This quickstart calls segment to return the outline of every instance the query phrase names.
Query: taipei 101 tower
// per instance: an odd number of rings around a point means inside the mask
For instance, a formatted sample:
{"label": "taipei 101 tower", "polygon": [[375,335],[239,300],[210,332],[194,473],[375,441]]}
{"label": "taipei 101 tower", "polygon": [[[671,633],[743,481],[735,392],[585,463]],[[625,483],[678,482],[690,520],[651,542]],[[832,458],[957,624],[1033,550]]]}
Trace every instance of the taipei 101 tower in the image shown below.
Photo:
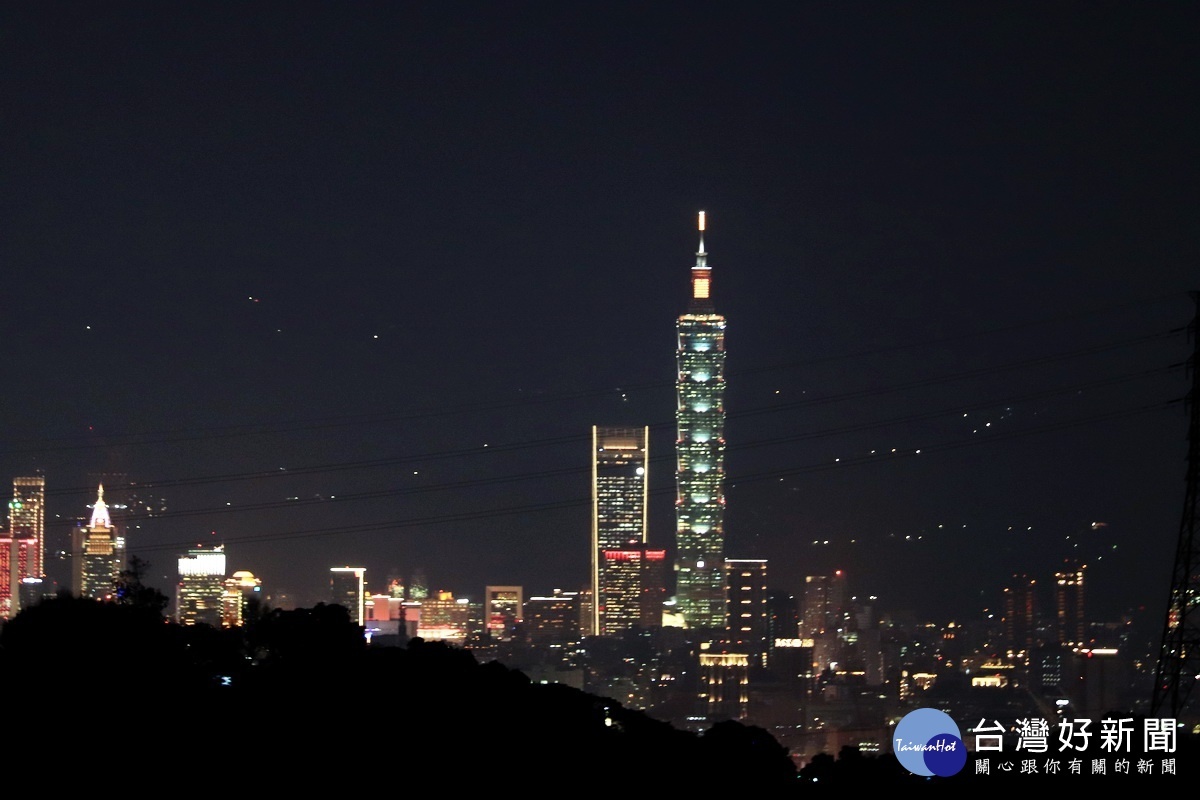
{"label": "taipei 101 tower", "polygon": [[691,274],[691,296],[688,311],[677,319],[676,561],[676,609],[686,628],[721,629],[725,627],[724,554],[724,470],[725,318],[715,312],[712,297],[712,276],[704,246],[705,212],[699,212],[699,248]]}

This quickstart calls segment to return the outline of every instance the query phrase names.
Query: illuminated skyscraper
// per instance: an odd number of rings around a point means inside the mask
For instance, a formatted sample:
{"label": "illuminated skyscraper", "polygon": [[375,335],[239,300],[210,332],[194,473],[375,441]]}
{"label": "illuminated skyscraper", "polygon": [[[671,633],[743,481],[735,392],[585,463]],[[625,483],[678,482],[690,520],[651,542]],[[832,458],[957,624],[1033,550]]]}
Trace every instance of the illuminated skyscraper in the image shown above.
{"label": "illuminated skyscraper", "polygon": [[1084,595],[1086,565],[1072,565],[1055,573],[1056,630],[1059,644],[1082,647],[1087,644],[1085,637],[1085,614]]}
{"label": "illuminated skyscraper", "polygon": [[259,604],[262,590],[262,581],[249,571],[239,569],[224,581],[224,590],[222,596],[221,625],[226,628],[242,626],[246,623],[247,615],[255,605]]}
{"label": "illuminated skyscraper", "polygon": [[727,581],[726,641],[732,652],[748,654],[751,666],[765,666],[768,649],[767,559],[724,559]]}
{"label": "illuminated skyscraper", "polygon": [[428,597],[420,601],[420,615],[416,634],[427,641],[442,641],[459,646],[465,646],[471,626],[472,606],[468,598],[455,598],[451,591],[438,591],[436,597]]}
{"label": "illuminated skyscraper", "polygon": [[524,630],[526,641],[536,646],[563,650],[579,643],[581,627],[581,597],[579,592],[566,592],[555,588],[551,596],[535,596],[529,598],[525,611],[526,623]]}
{"label": "illuminated skyscraper", "polygon": [[349,611],[351,620],[355,625],[362,626],[365,620],[365,568],[359,567],[335,567],[330,569],[330,603],[338,605],[342,605]]}
{"label": "illuminated skyscraper", "polygon": [[842,570],[835,570],[832,575],[820,576],[806,576],[802,604],[801,636],[815,638],[835,633],[838,628],[842,627],[845,611],[845,579]]}
{"label": "illuminated skyscraper", "polygon": [[487,586],[485,590],[485,628],[492,641],[512,641],[523,619],[524,591],[522,586]]}
{"label": "illuminated skyscraper", "polygon": [[691,274],[691,298],[688,310],[677,321],[676,559],[676,605],[686,628],[721,630],[725,622],[724,561],[725,389],[725,318],[715,312],[712,299],[712,279],[704,246],[705,212],[699,212],[700,245]]}
{"label": "illuminated skyscraper", "polygon": [[104,500],[104,487],[100,484],[89,524],[74,529],[72,533],[72,591],[76,596],[104,600],[111,599],[120,573],[125,567],[125,540],[111,520],[107,505]]}
{"label": "illuminated skyscraper", "polygon": [[1003,620],[1005,636],[1009,656],[1016,665],[1023,666],[1028,665],[1033,649],[1037,631],[1037,615],[1039,611],[1036,599],[1037,588],[1035,579],[1023,574],[1014,574],[1012,580],[1012,585],[1003,589],[1004,597],[1004,615]]}
{"label": "illuminated skyscraper", "polygon": [[593,426],[591,580],[593,602],[591,634],[608,635],[636,624],[632,619],[640,601],[640,583],[636,579],[631,583],[624,565],[605,557],[605,553],[645,547],[647,539],[648,509],[648,490],[647,473],[649,428],[608,428]]}
{"label": "illuminated skyscraper", "polygon": [[13,497],[9,504],[8,529],[0,538],[0,617],[10,618],[20,611],[20,587],[26,578],[44,578],[45,518],[44,496],[45,492],[45,477],[39,476],[15,477],[13,483]]}
{"label": "illuminated skyscraper", "polygon": [[20,589],[26,580],[34,578],[29,571],[29,565],[34,561],[38,541],[30,536],[15,536],[6,531],[0,533],[0,618],[10,618],[16,615],[22,607]]}
{"label": "illuminated skyscraper", "polygon": [[834,662],[842,661],[842,645],[841,630],[845,627],[846,611],[846,593],[845,576],[842,570],[835,570],[831,575],[815,576],[806,576],[802,605],[801,638],[811,639],[815,663],[822,669]]}
{"label": "illuminated skyscraper", "polygon": [[222,605],[226,574],[226,555],[221,544],[213,547],[199,546],[189,550],[187,554],[178,558],[178,576],[176,621],[184,625],[206,624],[215,627],[221,627]]}
{"label": "illuminated skyscraper", "polygon": [[602,562],[601,573],[604,577],[605,589],[605,600],[600,622],[600,635],[613,635],[635,627],[650,628],[662,626],[663,606],[666,599],[666,550],[638,546],[601,551]]}

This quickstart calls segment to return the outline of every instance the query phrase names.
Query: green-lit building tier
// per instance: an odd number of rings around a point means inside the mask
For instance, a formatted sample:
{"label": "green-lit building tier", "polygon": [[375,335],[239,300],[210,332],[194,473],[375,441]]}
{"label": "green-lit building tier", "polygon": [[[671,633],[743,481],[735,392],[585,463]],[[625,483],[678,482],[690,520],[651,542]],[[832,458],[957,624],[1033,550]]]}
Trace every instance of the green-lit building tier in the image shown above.
{"label": "green-lit building tier", "polygon": [[692,294],[688,312],[677,319],[676,563],[676,608],[687,628],[721,629],[725,625],[724,559],[725,393],[725,318],[714,311],[711,294],[711,274],[703,244],[704,214],[700,212],[700,246],[691,276]]}

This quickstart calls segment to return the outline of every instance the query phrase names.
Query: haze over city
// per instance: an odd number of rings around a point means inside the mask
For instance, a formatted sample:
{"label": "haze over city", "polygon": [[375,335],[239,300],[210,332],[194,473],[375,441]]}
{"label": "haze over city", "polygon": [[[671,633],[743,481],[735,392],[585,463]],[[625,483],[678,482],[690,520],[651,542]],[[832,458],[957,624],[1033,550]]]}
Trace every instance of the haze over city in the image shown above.
{"label": "haze over city", "polygon": [[732,6],[715,3],[197,4],[46,2],[0,10],[6,201],[0,252],[7,274],[4,320],[10,359],[0,457],[6,476],[45,473],[49,535],[62,537],[95,499],[94,475],[124,475],[167,509],[128,531],[129,552],[151,562],[151,580],[169,590],[176,557],[195,542],[224,542],[231,563],[302,605],[323,601],[330,566],[366,566],[369,586],[422,570],[432,587],[477,597],[488,584],[522,584],[530,594],[587,584],[590,432],[592,425],[650,425],[651,544],[674,546],[675,320],[686,308],[702,209],[715,308],[727,318],[727,555],[768,558],[773,585],[798,593],[806,575],[845,569],[851,590],[943,619],[991,606],[1014,571],[1048,576],[1065,557],[1089,561],[1096,617],[1165,606],[1184,489],[1188,336],[1197,287],[1195,5],[1156,3],[844,3]]}

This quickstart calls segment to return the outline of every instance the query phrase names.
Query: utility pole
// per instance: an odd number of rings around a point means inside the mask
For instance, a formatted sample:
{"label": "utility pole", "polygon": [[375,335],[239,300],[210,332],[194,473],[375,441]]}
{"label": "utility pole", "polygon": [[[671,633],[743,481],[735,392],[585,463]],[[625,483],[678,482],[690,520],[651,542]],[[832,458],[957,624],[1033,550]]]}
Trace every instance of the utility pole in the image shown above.
{"label": "utility pole", "polygon": [[1185,498],[1151,704],[1151,715],[1181,720],[1196,716],[1196,709],[1188,704],[1200,674],[1200,542],[1197,537],[1200,472],[1200,334],[1200,292],[1190,292],[1198,312],[1187,329],[1194,348],[1188,367],[1193,382],[1186,401],[1189,417]]}

